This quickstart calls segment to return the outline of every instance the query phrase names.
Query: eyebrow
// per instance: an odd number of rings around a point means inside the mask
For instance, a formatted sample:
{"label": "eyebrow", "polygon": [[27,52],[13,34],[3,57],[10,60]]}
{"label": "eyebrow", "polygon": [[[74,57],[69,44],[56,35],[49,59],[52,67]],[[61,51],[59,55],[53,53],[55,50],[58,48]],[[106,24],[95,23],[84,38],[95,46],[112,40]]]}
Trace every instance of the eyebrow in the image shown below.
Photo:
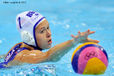
{"label": "eyebrow", "polygon": [[[40,30],[45,29],[45,27],[41,27]],[[48,26],[49,28],[49,24],[48,22]]]}
{"label": "eyebrow", "polygon": [[40,31],[41,30],[46,28],[45,27],[41,27]]}

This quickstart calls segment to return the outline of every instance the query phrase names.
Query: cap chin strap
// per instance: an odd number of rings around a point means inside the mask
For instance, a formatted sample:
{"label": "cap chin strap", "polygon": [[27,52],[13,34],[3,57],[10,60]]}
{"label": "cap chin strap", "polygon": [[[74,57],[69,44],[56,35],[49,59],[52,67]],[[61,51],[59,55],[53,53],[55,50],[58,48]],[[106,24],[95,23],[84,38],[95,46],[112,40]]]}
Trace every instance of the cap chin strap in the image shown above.
{"label": "cap chin strap", "polygon": [[38,45],[37,47],[29,44],[25,42],[22,42],[25,44],[32,47],[36,50],[38,50],[42,51],[44,49],[41,49]]}

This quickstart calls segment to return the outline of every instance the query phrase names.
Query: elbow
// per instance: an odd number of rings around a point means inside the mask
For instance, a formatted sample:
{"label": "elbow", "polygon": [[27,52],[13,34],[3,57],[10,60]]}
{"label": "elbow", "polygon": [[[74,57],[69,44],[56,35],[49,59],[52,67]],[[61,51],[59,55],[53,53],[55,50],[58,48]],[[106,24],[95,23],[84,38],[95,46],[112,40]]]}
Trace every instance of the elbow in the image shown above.
{"label": "elbow", "polygon": [[51,58],[47,60],[50,62],[57,62],[61,59]]}
{"label": "elbow", "polygon": [[58,62],[61,58],[61,56],[57,54],[58,55],[53,54],[49,52],[46,52],[47,61],[52,62]]}
{"label": "elbow", "polygon": [[53,61],[51,62],[57,62],[61,59],[57,58],[55,58],[51,60]]}
{"label": "elbow", "polygon": [[58,62],[61,58],[62,57],[51,55],[52,56],[48,55],[47,58],[49,59],[46,59],[50,62]]}

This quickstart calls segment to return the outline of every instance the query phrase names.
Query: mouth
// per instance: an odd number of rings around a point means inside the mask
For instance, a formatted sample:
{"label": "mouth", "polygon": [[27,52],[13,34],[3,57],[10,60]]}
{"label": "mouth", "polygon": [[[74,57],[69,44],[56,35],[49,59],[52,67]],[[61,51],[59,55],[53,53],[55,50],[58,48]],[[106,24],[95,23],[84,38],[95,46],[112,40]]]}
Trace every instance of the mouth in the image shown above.
{"label": "mouth", "polygon": [[48,44],[51,44],[52,42],[51,38],[49,41],[48,39]]}

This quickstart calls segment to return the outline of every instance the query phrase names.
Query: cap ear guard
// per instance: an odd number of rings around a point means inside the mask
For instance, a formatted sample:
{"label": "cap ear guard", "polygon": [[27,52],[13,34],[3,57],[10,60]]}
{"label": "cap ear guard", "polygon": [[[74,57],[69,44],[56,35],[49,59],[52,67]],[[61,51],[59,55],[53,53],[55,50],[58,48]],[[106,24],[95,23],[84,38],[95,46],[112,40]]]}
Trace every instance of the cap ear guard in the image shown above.
{"label": "cap ear guard", "polygon": [[24,42],[30,44],[34,44],[35,45],[34,39],[32,35],[27,31],[21,31],[21,37]]}

